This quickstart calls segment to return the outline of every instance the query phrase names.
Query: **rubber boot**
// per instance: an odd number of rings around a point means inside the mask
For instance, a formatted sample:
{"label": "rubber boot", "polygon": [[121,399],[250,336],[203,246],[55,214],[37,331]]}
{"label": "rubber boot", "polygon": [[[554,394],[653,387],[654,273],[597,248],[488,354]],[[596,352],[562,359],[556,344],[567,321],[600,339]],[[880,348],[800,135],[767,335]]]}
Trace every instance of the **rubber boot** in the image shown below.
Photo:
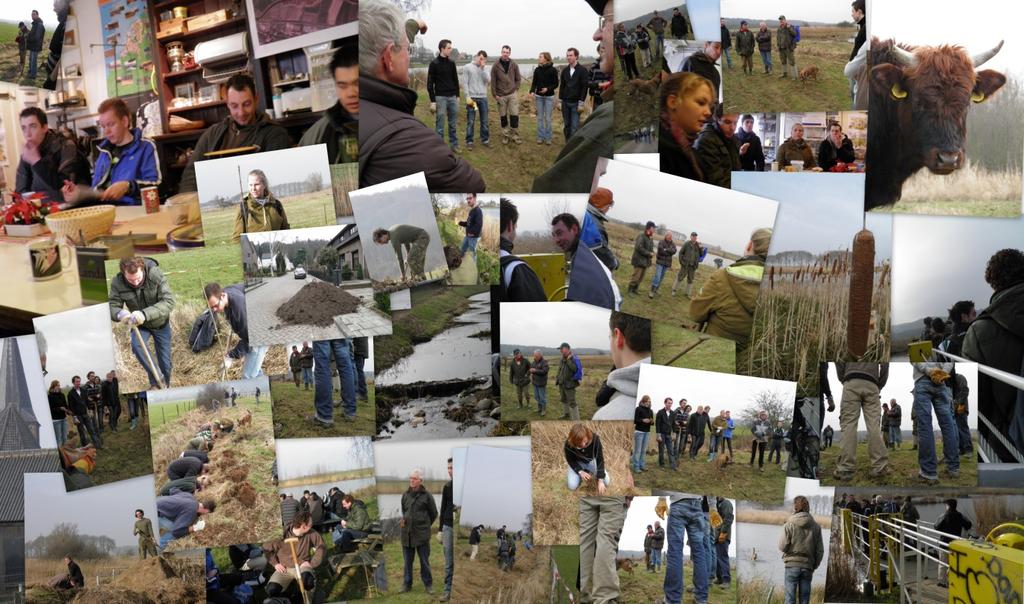
{"label": "rubber boot", "polygon": [[689,298],[691,297],[692,284],[688,283],[686,287],[685,294],[686,297]]}

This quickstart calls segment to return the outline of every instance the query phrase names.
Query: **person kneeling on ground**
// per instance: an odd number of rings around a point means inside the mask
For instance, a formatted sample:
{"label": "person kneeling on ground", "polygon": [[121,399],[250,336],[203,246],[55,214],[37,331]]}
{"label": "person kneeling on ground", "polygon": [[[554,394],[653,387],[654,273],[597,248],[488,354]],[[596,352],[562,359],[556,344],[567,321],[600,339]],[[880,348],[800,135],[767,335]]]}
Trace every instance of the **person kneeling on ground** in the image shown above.
{"label": "person kneeling on ground", "polygon": [[604,495],[606,489],[610,482],[610,477],[606,471],[604,465],[603,449],[599,435],[584,425],[577,423],[572,426],[564,446],[564,455],[568,464],[567,475],[567,487],[571,491],[578,489],[582,481],[596,480],[597,495]]}
{"label": "person kneeling on ground", "polygon": [[84,577],[78,564],[74,561],[70,555],[65,555],[64,560],[68,568],[68,572],[59,574],[51,579],[48,583],[49,587],[56,589],[71,589],[84,587]]}
{"label": "person kneeling on ground", "polygon": [[[301,580],[306,591],[315,589],[315,571],[323,561],[325,547],[321,535],[312,529],[313,523],[310,512],[300,511],[294,517],[289,528],[285,531],[283,539],[263,544],[263,549],[267,557],[268,564],[275,569],[266,586],[266,594],[270,597],[276,597],[285,593],[293,580]],[[288,542],[295,538],[294,546]]]}
{"label": "person kneeling on ground", "polygon": [[162,553],[171,540],[181,538],[205,528],[205,522],[198,517],[215,511],[216,503],[212,500],[198,501],[193,494],[173,489],[170,495],[157,497],[158,524],[160,532],[158,550]]}

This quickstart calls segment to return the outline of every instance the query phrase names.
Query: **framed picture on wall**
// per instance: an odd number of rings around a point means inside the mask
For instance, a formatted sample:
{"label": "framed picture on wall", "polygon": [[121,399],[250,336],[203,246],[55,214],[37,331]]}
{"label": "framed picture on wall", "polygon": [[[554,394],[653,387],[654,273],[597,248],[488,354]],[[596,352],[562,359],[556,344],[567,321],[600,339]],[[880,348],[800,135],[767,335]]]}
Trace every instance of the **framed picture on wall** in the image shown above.
{"label": "framed picture on wall", "polygon": [[73,47],[77,45],[77,36],[75,30],[66,30],[64,36],[64,47]]}
{"label": "framed picture on wall", "polygon": [[246,0],[248,21],[254,56],[258,58],[358,34],[358,0]]}
{"label": "framed picture on wall", "polygon": [[64,77],[76,77],[81,75],[81,69],[79,64],[75,63],[64,66],[63,71]]}

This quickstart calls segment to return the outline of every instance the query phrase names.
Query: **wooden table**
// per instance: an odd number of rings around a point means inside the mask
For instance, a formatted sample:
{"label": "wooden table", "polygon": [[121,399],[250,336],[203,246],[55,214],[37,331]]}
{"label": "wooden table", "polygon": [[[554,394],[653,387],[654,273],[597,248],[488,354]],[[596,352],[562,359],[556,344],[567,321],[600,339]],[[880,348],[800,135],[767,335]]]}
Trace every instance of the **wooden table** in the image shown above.
{"label": "wooden table", "polygon": [[161,245],[166,244],[166,234],[177,226],[176,219],[178,213],[163,205],[158,213],[147,214],[143,206],[123,206],[117,208],[115,222],[112,228],[112,235],[126,235],[130,232],[135,234],[144,233],[150,233],[154,235],[156,243]]}

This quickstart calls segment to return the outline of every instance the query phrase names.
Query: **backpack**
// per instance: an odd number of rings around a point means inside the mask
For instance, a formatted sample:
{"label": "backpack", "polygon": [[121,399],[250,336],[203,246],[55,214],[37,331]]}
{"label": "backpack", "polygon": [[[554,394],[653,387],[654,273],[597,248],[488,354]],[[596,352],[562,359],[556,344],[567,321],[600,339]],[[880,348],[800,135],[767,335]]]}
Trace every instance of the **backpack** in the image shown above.
{"label": "backpack", "polygon": [[216,320],[212,312],[208,310],[201,313],[194,321],[188,338],[189,345],[193,353],[197,353],[207,349],[213,345],[216,335]]}

